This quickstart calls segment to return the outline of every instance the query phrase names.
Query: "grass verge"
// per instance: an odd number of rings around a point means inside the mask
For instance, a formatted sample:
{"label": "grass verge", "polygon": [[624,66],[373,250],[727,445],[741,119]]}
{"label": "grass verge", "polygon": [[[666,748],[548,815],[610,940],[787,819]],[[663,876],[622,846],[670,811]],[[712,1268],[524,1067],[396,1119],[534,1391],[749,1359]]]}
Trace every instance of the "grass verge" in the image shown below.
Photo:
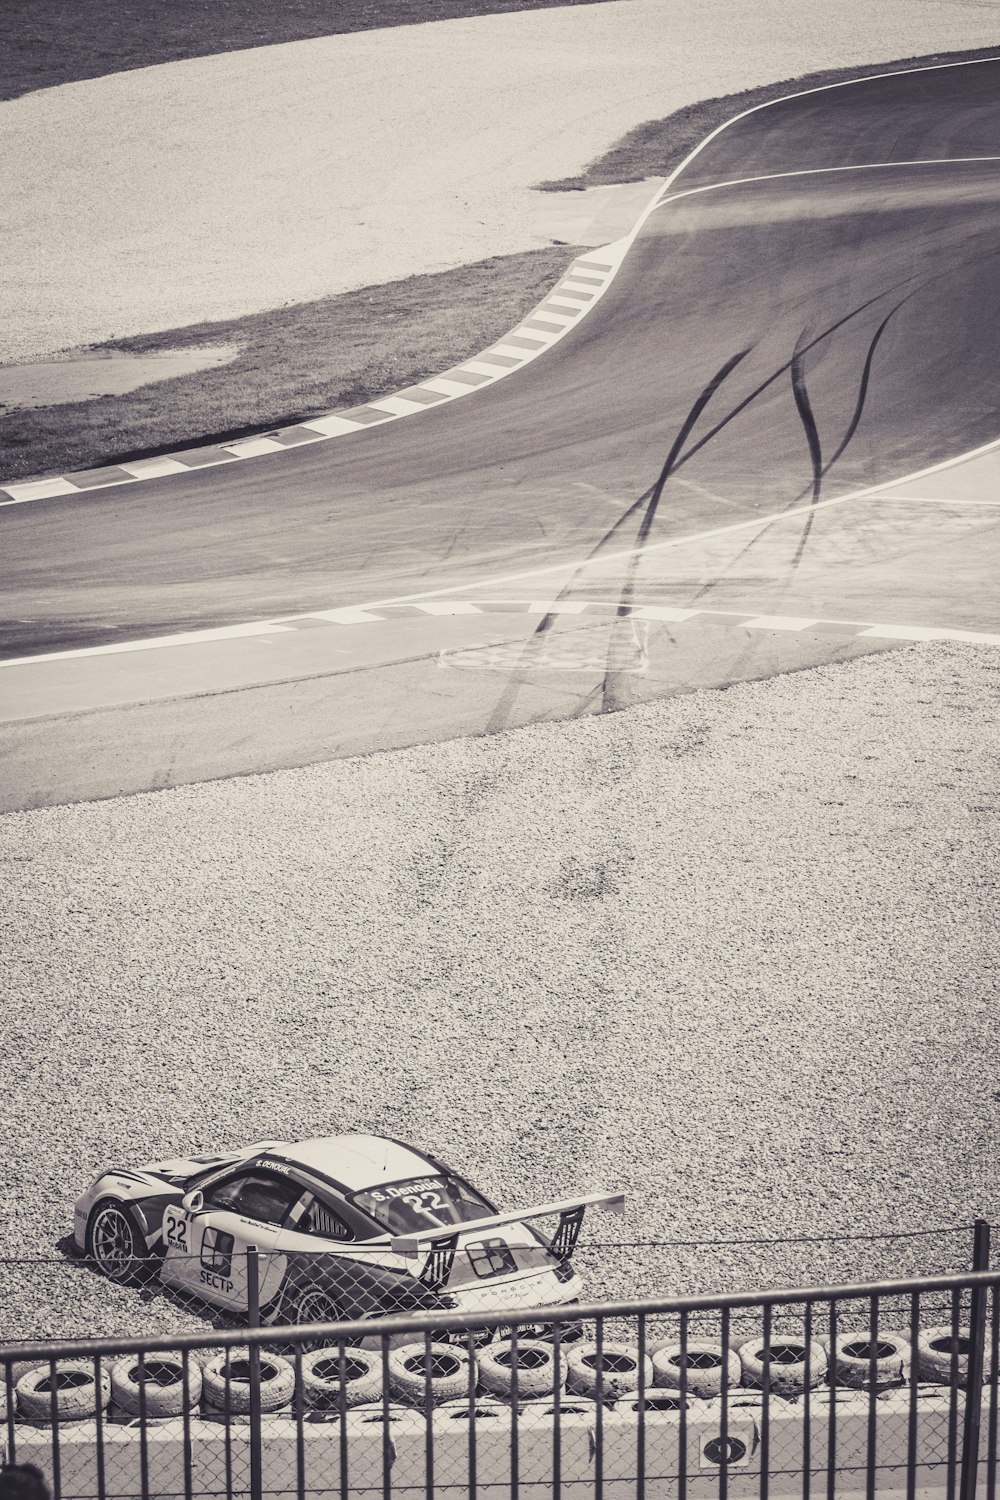
{"label": "grass verge", "polygon": [[151,65],[255,47],[367,30],[440,20],[597,3],[593,0],[280,0],[172,0],[167,4],[146,4],[139,0],[8,0],[3,17],[3,46],[0,50],[0,99],[11,99],[38,89]]}
{"label": "grass verge", "polygon": [[898,69],[972,60],[1000,55],[1000,44],[996,47],[949,53],[936,53],[863,67],[829,69],[791,79],[781,80],[741,92],[700,101],[659,120],[647,122],[632,130],[606,153],[587,166],[581,174],[565,179],[544,181],[535,185],[539,190],[557,192],[643,180],[648,177],[665,176],[677,168],[688,154],[713,130],[737,114],[790,93],[816,88],[850,79],[868,77]]}
{"label": "grass verge", "polygon": [[362,403],[442,372],[495,342],[537,304],[564,272],[575,251],[561,246],[515,255],[232,320],[117,341],[98,347],[137,354],[215,343],[239,344],[243,352],[230,364],[153,384],[129,393],[0,416],[1,481],[60,473],[175,449],[202,441],[224,441]]}

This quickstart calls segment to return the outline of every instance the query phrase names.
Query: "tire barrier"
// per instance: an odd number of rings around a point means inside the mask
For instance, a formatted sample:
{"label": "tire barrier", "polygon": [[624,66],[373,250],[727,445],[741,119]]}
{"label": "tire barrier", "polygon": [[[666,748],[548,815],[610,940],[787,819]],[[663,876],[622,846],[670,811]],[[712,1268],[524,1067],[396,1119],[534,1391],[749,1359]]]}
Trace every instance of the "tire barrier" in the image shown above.
{"label": "tire barrier", "polygon": [[[967,1330],[953,1331],[952,1325],[943,1325],[923,1330],[919,1334],[916,1347],[916,1377],[918,1381],[949,1385],[954,1377],[958,1386],[964,1389],[967,1385],[971,1341]],[[984,1382],[990,1380],[992,1373],[989,1346],[984,1349],[982,1376]]]}
{"label": "tire barrier", "polygon": [[[547,1338],[504,1339],[469,1354],[458,1344],[418,1340],[389,1350],[390,1390],[399,1410],[468,1403],[471,1379],[477,1407],[512,1401],[516,1360],[517,1408],[552,1409],[555,1390],[566,1392],[559,1405],[566,1416],[572,1403],[600,1401],[632,1419],[645,1412],[662,1420],[681,1409],[683,1384],[688,1408],[717,1400],[725,1382],[737,1407],[740,1390],[759,1393],[766,1385],[774,1398],[797,1398],[809,1387],[818,1403],[862,1400],[872,1389],[883,1404],[911,1380],[918,1386],[920,1409],[934,1407],[934,1390],[947,1397],[949,1385],[967,1389],[971,1348],[968,1328],[946,1324],[923,1329],[912,1348],[905,1332],[879,1331],[873,1348],[870,1328],[861,1327],[839,1333],[828,1358],[829,1339],[820,1334],[807,1343],[793,1331],[772,1330],[769,1347],[762,1338],[742,1342],[737,1354],[711,1339],[653,1344],[640,1382],[640,1357],[635,1345],[604,1341],[598,1366],[598,1344],[585,1341],[557,1351]],[[0,1420],[37,1426],[88,1418],[107,1408],[131,1418],[165,1421],[203,1408],[212,1421],[220,1414],[247,1415],[250,1411],[250,1355],[246,1347],[225,1351],[215,1347],[182,1355],[175,1350],[147,1354],[142,1367],[137,1353],[107,1364],[96,1379],[93,1360],[11,1360],[0,1374]],[[303,1400],[314,1412],[351,1409],[382,1400],[382,1361],[379,1352],[358,1347],[328,1346],[301,1354]],[[261,1349],[260,1410],[269,1414],[289,1406],[295,1395],[295,1372],[289,1360]],[[993,1379],[988,1348],[984,1353],[983,1381]],[[430,1385],[425,1392],[425,1359],[430,1352]],[[495,1413],[483,1410],[488,1426]]]}
{"label": "tire barrier", "polygon": [[738,1354],[711,1341],[691,1340],[683,1348],[679,1342],[660,1346],[652,1356],[655,1387],[680,1391],[683,1385],[689,1395],[707,1399],[718,1395],[723,1388],[725,1375],[727,1385],[731,1388],[739,1386],[743,1369]]}
{"label": "tire barrier", "polygon": [[770,1392],[783,1396],[795,1395],[822,1382],[827,1372],[828,1365],[827,1356],[821,1345],[815,1342],[807,1344],[795,1340],[789,1336],[777,1336],[768,1342],[760,1338],[751,1340],[740,1347],[739,1355],[744,1385],[750,1388],[763,1388],[766,1380]]}
{"label": "tire barrier", "polygon": [[382,1393],[382,1369],[380,1357],[362,1348],[332,1346],[313,1351],[303,1356],[301,1362],[303,1391],[307,1405],[314,1410],[332,1410],[366,1404],[378,1400]]}
{"label": "tire barrier", "polygon": [[53,1367],[45,1365],[30,1370],[21,1377],[16,1386],[17,1404],[21,1415],[31,1421],[50,1422],[54,1416],[57,1421],[76,1420],[93,1416],[100,1410],[105,1411],[110,1401],[110,1378],[106,1370],[101,1369],[99,1385],[96,1379],[93,1361],[62,1360]]}
{"label": "tire barrier", "polygon": [[[592,1397],[602,1401],[611,1401],[640,1389],[640,1358],[638,1350],[633,1346],[622,1343],[604,1342],[599,1351],[596,1343],[587,1342],[573,1347],[567,1358],[567,1389],[574,1394]],[[644,1384],[647,1389],[653,1386],[653,1365],[649,1356],[644,1356],[643,1364]]]}
{"label": "tire barrier", "polygon": [[[215,1410],[234,1414],[247,1414],[251,1408],[250,1367],[250,1352],[248,1348],[235,1348],[210,1360],[202,1369],[204,1401]],[[260,1408],[262,1412],[274,1412],[288,1404],[293,1398],[295,1386],[295,1373],[291,1364],[280,1356],[262,1350],[260,1354]]]}
{"label": "tire barrier", "polygon": [[471,1379],[474,1384],[475,1374],[470,1375],[470,1361],[468,1353],[459,1346],[436,1342],[426,1345],[422,1341],[399,1346],[390,1352],[388,1362],[390,1390],[412,1404],[424,1405],[428,1392],[433,1405],[468,1394]]}
{"label": "tire barrier", "polygon": [[544,1341],[523,1339],[516,1344],[509,1340],[485,1347],[476,1358],[480,1385],[493,1395],[508,1397],[513,1395],[515,1367],[518,1398],[546,1397],[565,1385],[567,1360],[562,1350],[557,1364],[554,1345]]}
{"label": "tire barrier", "polygon": [[871,1384],[878,1386],[896,1385],[902,1382],[910,1354],[909,1343],[899,1335],[879,1333],[874,1343],[869,1329],[842,1334],[837,1337],[831,1372],[831,1383],[857,1389],[867,1388]]}

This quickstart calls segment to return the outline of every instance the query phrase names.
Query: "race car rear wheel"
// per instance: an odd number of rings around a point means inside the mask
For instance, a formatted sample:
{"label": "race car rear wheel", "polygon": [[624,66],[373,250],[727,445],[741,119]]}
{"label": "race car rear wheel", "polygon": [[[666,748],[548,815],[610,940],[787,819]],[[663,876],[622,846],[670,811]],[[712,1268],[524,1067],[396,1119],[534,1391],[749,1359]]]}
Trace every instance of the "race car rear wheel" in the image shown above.
{"label": "race car rear wheel", "polygon": [[[337,1323],[345,1320],[345,1315],[332,1294],[321,1287],[288,1290],[281,1299],[276,1321],[281,1326],[300,1326],[312,1323]],[[329,1346],[330,1338],[319,1337],[297,1345],[304,1352],[313,1352]]]}
{"label": "race car rear wheel", "polygon": [[133,1284],[149,1275],[152,1259],[136,1216],[128,1206],[108,1198],[95,1205],[89,1217],[86,1235],[86,1246],[88,1255],[102,1273],[113,1280],[125,1284]]}

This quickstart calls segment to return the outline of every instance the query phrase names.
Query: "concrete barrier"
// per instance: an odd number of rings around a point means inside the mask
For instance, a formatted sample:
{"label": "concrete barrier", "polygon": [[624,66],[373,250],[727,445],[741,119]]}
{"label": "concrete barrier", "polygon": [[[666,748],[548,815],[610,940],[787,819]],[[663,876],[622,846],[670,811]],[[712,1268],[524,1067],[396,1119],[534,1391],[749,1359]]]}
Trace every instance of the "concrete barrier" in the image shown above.
{"label": "concrete barrier", "polygon": [[[639,1418],[633,1397],[599,1410],[595,1402],[567,1396],[560,1402],[559,1441],[555,1441],[555,1403],[540,1399],[515,1408],[498,1400],[480,1399],[471,1420],[467,1402],[456,1401],[433,1411],[430,1434],[424,1412],[398,1404],[359,1406],[345,1414],[308,1412],[300,1428],[291,1410],[263,1417],[261,1424],[262,1489],[265,1500],[288,1500],[297,1493],[297,1465],[302,1454],[304,1490],[313,1498],[380,1500],[386,1464],[393,1493],[402,1498],[422,1496],[426,1489],[428,1436],[432,1442],[435,1492],[467,1496],[474,1462],[477,1494],[484,1500],[505,1500],[511,1491],[513,1438],[516,1432],[519,1484],[552,1488],[556,1462],[566,1494],[593,1492],[599,1460],[606,1500],[633,1500],[639,1463]],[[178,1496],[190,1489],[201,1500],[249,1496],[251,1452],[249,1420],[195,1416],[147,1422],[106,1420],[100,1425],[93,1419],[61,1423],[55,1436],[48,1425],[16,1423],[14,1458],[37,1464],[52,1486],[55,1478],[53,1439],[57,1438],[59,1487],[64,1500],[134,1500],[135,1495]],[[773,1495],[801,1493],[805,1463],[815,1484],[825,1482],[832,1406],[835,1468],[844,1491],[863,1488],[868,1456],[869,1398],[865,1391],[811,1391],[807,1424],[805,1401],[771,1398],[769,1414],[769,1470]],[[722,1456],[722,1402],[691,1400],[682,1426],[679,1410],[644,1410],[644,1463],[647,1500],[674,1500],[683,1459],[690,1500],[717,1496]],[[953,1413],[951,1392],[937,1385],[917,1387],[916,1455],[919,1485],[943,1482],[952,1420],[960,1448],[965,1397],[958,1391]],[[761,1474],[762,1395],[737,1389],[730,1399],[727,1424],[728,1488],[733,1500],[758,1494]],[[908,1454],[911,1390],[903,1387],[875,1398],[875,1461],[881,1484],[905,1472]],[[984,1421],[980,1453],[985,1457],[989,1431]]]}

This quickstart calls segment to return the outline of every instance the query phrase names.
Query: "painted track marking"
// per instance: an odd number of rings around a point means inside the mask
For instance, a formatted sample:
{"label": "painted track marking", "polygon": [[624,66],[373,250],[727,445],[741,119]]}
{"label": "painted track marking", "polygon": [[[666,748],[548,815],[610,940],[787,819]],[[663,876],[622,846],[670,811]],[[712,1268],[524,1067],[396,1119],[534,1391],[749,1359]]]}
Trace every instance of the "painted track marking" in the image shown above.
{"label": "painted track marking", "polygon": [[809,177],[891,170],[895,168],[968,164],[976,162],[999,162],[1000,156],[990,156],[919,159],[872,163],[862,163],[831,167],[806,169],[725,180],[688,189],[661,198],[655,203],[654,208],[665,207],[685,199],[734,187]]}
{"label": "painted track marking", "polygon": [[990,452],[1000,451],[1000,439],[994,439],[965,453],[939,462],[905,476],[825,501],[804,505],[646,545],[643,549],[628,548],[613,552],[603,552],[594,557],[565,561],[478,580],[467,580],[460,584],[371,602],[369,608],[472,592],[554,574],[569,573],[614,562],[626,562],[640,553],[645,556],[695,543],[722,535],[744,531],[798,518],[855,501],[899,498],[883,493],[889,489],[949,470]]}

